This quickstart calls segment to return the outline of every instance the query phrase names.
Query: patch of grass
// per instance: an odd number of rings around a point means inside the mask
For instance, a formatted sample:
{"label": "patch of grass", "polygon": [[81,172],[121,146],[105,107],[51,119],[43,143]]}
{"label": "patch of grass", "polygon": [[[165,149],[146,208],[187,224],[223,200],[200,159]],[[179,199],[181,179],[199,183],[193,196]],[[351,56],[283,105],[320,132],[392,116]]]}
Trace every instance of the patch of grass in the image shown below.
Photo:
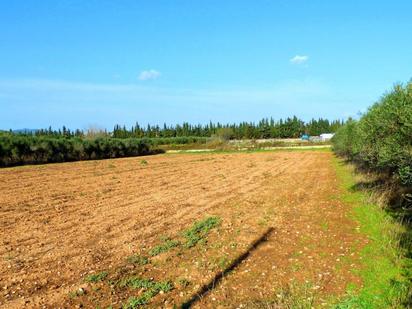
{"label": "patch of grass", "polygon": [[328,232],[329,227],[328,222],[324,221],[326,222],[322,222],[321,225],[322,230],[326,232],[327,230]]}
{"label": "patch of grass", "polygon": [[[208,150],[206,149],[203,151],[198,151],[194,152],[189,150],[182,150],[177,153],[181,154],[198,155],[213,154],[217,154],[215,153],[221,154],[244,153],[277,152],[303,152],[301,151],[331,152],[330,146],[325,144],[324,148],[313,147],[309,146],[301,147],[281,147],[274,149],[264,149],[260,148],[244,149],[228,149],[224,150],[218,149],[212,149]],[[166,152],[166,155],[174,155],[175,153]]]}
{"label": "patch of grass", "polygon": [[324,258],[330,255],[329,254],[328,252],[327,252],[319,252],[319,257]]}
{"label": "patch of grass", "polygon": [[336,309],[363,308],[410,308],[411,294],[411,290],[410,274],[412,267],[411,260],[407,258],[399,244],[401,234],[405,233],[404,227],[393,219],[381,208],[376,205],[369,203],[367,194],[359,191],[354,191],[355,180],[349,168],[340,161],[336,159],[334,163],[338,177],[342,184],[344,191],[341,198],[354,209],[354,218],[359,222],[360,228],[360,232],[368,237],[368,244],[362,249],[361,254],[362,267],[357,272],[363,281],[363,285],[361,289],[357,291],[352,288],[348,290],[347,294],[340,303],[335,306]]}
{"label": "patch of grass", "polygon": [[166,293],[172,290],[174,287],[173,283],[170,281],[161,281],[163,282],[158,282],[151,288],[158,292],[162,291]]}
{"label": "patch of grass", "polygon": [[3,259],[6,261],[10,261],[14,259],[16,257],[14,255],[10,254],[5,254],[7,255],[3,256]]}
{"label": "patch of grass", "polygon": [[267,309],[270,308],[277,309],[281,308],[290,309],[310,309],[315,308],[314,305],[316,296],[316,292],[313,288],[313,286],[311,283],[301,284],[293,282],[277,292],[275,296],[271,299],[252,301],[246,305],[246,308],[263,308]]}
{"label": "patch of grass", "polygon": [[261,226],[262,226],[262,227],[267,225],[267,221],[266,220],[261,218],[260,220],[259,218],[258,225]]}
{"label": "patch of grass", "polygon": [[137,297],[131,297],[129,298],[127,303],[122,306],[122,309],[132,309],[137,308],[144,305],[148,304],[150,301],[155,295],[152,291],[149,291],[145,292],[141,295]]}
{"label": "patch of grass", "polygon": [[223,256],[221,257],[220,257],[217,263],[218,267],[223,270],[224,269],[229,265],[229,260],[227,256]]}
{"label": "patch of grass", "polygon": [[151,288],[152,287],[154,283],[153,280],[147,279],[143,279],[139,277],[136,277],[132,276],[134,277],[130,277],[120,280],[116,285],[122,288],[125,287],[129,287],[135,289],[147,288]]}
{"label": "patch of grass", "polygon": [[185,244],[184,244],[186,248],[190,248],[195,246],[198,242],[205,238],[210,231],[212,229],[220,225],[221,221],[220,217],[214,217],[209,217],[201,221],[198,221],[193,224],[189,229],[183,232],[183,236],[184,236],[186,240]]}
{"label": "patch of grass", "polygon": [[140,164],[145,166],[149,164],[148,163],[147,161],[143,159],[144,160],[140,160]]}
{"label": "patch of grass", "polygon": [[97,292],[101,290],[101,287],[99,287],[95,286],[97,287],[92,287],[92,290],[95,292]]}
{"label": "patch of grass", "polygon": [[224,244],[221,242],[215,242],[210,244],[210,248],[216,249],[220,249],[224,247]]}
{"label": "patch of grass", "polygon": [[149,263],[150,262],[148,258],[137,254],[130,256],[127,259],[128,262],[132,264],[139,265],[145,265]]}
{"label": "patch of grass", "polygon": [[180,278],[179,280],[178,278],[178,283],[182,288],[186,288],[187,287],[191,284],[190,281],[184,278]]}
{"label": "patch of grass", "polygon": [[301,263],[297,262],[296,262],[292,264],[291,267],[292,271],[295,272],[299,271],[303,268],[302,267]]}
{"label": "patch of grass", "polygon": [[169,238],[165,238],[162,243],[156,246],[149,251],[149,253],[151,256],[155,256],[160,254],[180,245],[180,242],[176,240],[173,240]]}
{"label": "patch of grass", "polygon": [[108,276],[108,272],[107,271],[103,271],[101,272],[96,274],[92,274],[86,277],[84,281],[94,283],[102,281]]}
{"label": "patch of grass", "polygon": [[297,258],[303,256],[303,251],[298,251],[300,252],[294,252],[291,254],[291,258]]}
{"label": "patch of grass", "polygon": [[73,291],[69,292],[69,298],[76,298],[85,294],[85,290],[81,288],[80,289]]}
{"label": "patch of grass", "polygon": [[118,284],[119,287],[129,287],[135,289],[143,289],[144,291],[142,294],[136,297],[130,297],[127,303],[121,307],[125,309],[130,309],[137,308],[140,306],[148,304],[152,298],[158,294],[162,291],[166,293],[170,291],[174,288],[173,283],[169,281],[156,282],[152,280],[136,277],[130,277],[120,281]]}

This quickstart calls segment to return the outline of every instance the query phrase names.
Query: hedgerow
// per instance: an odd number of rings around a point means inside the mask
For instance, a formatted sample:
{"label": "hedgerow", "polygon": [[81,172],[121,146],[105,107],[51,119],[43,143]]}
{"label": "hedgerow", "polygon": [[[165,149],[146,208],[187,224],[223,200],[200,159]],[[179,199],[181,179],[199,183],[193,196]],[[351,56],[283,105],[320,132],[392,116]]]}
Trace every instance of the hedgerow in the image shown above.
{"label": "hedgerow", "polygon": [[149,144],[141,140],[133,139],[98,138],[92,139],[86,139],[78,137],[54,137],[11,134],[0,134],[0,166],[11,166],[29,164],[36,164],[84,160],[113,158],[146,155],[152,153]]}
{"label": "hedgerow", "polygon": [[401,184],[407,186],[412,186],[412,81],[404,85],[396,85],[393,90],[387,93],[364,114],[358,121],[350,120],[337,131],[332,141],[335,152],[348,158],[360,165],[374,171],[393,177]]}

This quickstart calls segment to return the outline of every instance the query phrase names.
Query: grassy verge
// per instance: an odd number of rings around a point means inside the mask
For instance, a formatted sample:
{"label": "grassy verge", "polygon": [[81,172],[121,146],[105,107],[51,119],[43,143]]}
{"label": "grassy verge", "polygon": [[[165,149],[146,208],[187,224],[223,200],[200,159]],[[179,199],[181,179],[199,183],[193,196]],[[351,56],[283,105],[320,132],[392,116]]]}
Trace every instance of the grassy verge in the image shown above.
{"label": "grassy verge", "polygon": [[368,237],[368,243],[361,252],[363,266],[357,271],[363,282],[362,287],[348,289],[347,294],[339,304],[335,306],[336,309],[357,308],[411,308],[411,278],[412,268],[411,259],[409,259],[412,242],[410,242],[410,231],[404,226],[390,216],[384,209],[370,202],[369,193],[355,190],[356,179],[350,167],[335,158],[334,163],[338,177],[343,189],[342,200],[353,207],[353,215],[360,227],[360,232]]}
{"label": "grassy verge", "polygon": [[297,152],[310,151],[327,152],[331,151],[330,147],[326,145],[327,146],[315,147],[308,146],[302,147],[283,147],[267,149],[263,148],[238,149],[202,149],[182,150],[176,151],[178,152],[172,151],[166,151],[166,155],[183,154],[210,154],[217,153],[221,154],[240,153],[245,153],[268,152]]}

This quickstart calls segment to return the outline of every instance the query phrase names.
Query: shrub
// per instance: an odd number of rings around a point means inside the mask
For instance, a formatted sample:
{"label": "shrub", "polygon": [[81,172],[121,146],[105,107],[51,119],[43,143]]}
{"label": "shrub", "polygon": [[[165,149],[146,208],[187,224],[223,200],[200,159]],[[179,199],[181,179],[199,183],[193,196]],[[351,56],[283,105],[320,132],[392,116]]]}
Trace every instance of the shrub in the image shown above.
{"label": "shrub", "polygon": [[93,139],[84,139],[77,137],[33,136],[32,135],[0,134],[0,166],[11,166],[27,164],[39,164],[53,162],[60,162],[84,160],[135,156],[146,155],[152,153],[148,144],[141,140],[137,139],[117,139],[105,137],[100,137]]}
{"label": "shrub", "polygon": [[375,171],[395,177],[402,184],[408,186],[412,186],[412,81],[405,85],[396,85],[391,92],[387,93],[362,116],[359,121],[350,120],[342,127],[337,131],[332,141],[336,153],[343,155],[363,166]]}
{"label": "shrub", "polygon": [[234,134],[233,129],[229,128],[219,128],[216,132],[215,138],[216,137],[221,140],[226,141],[227,141],[233,138],[234,136]]}

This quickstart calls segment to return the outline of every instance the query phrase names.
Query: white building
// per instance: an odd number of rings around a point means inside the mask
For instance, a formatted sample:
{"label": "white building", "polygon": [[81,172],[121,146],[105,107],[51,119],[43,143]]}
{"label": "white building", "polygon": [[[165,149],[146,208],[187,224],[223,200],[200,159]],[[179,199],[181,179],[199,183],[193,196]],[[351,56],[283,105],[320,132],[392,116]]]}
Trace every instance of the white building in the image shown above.
{"label": "white building", "polygon": [[320,134],[320,136],[319,136],[321,141],[327,141],[331,140],[334,135],[334,133],[322,133],[324,134]]}

